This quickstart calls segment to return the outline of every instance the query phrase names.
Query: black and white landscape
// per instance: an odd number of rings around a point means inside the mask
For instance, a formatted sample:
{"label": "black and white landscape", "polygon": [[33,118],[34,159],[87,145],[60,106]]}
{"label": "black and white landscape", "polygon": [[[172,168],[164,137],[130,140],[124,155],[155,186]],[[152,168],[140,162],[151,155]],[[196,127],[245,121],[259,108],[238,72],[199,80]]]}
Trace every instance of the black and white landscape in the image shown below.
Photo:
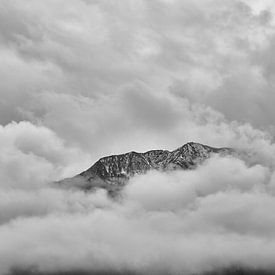
{"label": "black and white landscape", "polygon": [[0,0],[0,275],[223,275],[275,275],[275,35],[275,0]]}

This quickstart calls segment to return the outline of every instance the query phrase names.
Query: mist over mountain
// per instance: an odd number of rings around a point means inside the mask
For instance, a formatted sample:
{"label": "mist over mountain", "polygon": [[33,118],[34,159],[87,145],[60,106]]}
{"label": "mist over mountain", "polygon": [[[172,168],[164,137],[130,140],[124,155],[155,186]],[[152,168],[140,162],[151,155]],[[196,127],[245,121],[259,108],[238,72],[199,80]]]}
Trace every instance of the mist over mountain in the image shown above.
{"label": "mist over mountain", "polygon": [[[215,274],[245,275],[274,274],[275,236],[274,210],[275,178],[274,169],[265,165],[268,158],[263,159],[252,156],[252,162],[244,160],[230,148],[216,148],[196,143],[188,143],[173,151],[155,150],[143,153],[130,153],[101,158],[87,170],[77,176],[85,179],[85,174],[92,179],[85,185],[77,185],[73,188],[65,181],[58,184],[37,184],[37,179],[31,182],[21,179],[15,187],[1,186],[0,191],[0,274],[6,275],[37,274],[41,275],[70,274],[184,274],[188,275]],[[109,196],[111,186],[118,186],[121,193],[118,201]],[[101,185],[95,185],[94,178],[100,178]]]}
{"label": "mist over mountain", "polygon": [[117,155],[108,156],[101,158],[87,170],[72,178],[61,180],[58,184],[63,187],[78,187],[87,190],[101,187],[106,189],[111,192],[119,191],[129,180],[132,177],[139,174],[144,174],[149,171],[154,170],[166,172],[164,171],[195,169],[200,164],[214,154],[218,154],[222,156],[231,155],[236,152],[230,148],[216,148],[193,142],[189,142],[173,151],[161,150],[151,150],[144,153],[133,152]]}
{"label": "mist over mountain", "polygon": [[275,0],[34,0],[0,0],[0,267],[0,275],[261,275],[275,274],[275,105]]}

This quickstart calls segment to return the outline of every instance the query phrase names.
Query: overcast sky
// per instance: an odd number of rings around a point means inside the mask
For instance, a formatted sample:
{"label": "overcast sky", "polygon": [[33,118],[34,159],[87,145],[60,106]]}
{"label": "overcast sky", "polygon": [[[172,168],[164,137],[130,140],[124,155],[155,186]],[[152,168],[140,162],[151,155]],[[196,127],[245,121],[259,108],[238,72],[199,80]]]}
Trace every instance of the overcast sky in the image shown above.
{"label": "overcast sky", "polygon": [[[174,149],[189,141],[196,141],[215,146],[236,146],[239,127],[246,127],[252,131],[260,129],[262,135],[274,134],[275,100],[274,86],[275,82],[274,74],[275,66],[274,55],[275,39],[273,12],[275,8],[274,1],[190,0],[156,0],[151,1],[133,0],[123,1],[41,0],[1,0],[0,5],[0,36],[1,80],[0,121],[6,134],[12,129],[21,133],[27,126],[38,132],[44,127],[69,150],[79,150],[79,164],[83,159],[82,167],[104,155],[132,150],[141,151],[154,148]],[[26,147],[37,155],[34,143],[40,143],[39,136]],[[26,120],[31,124],[21,124]]]}
{"label": "overcast sky", "polygon": [[[90,266],[90,264],[131,267],[164,263],[165,267],[174,263],[175,270],[206,271],[213,263],[230,264],[236,261],[258,267],[274,266],[275,248],[274,217],[275,169],[275,33],[275,0],[28,0],[0,0],[0,248],[0,275],[16,264],[39,264],[43,267]],[[94,194],[68,193],[45,187],[48,182],[75,175],[87,168],[100,157],[111,154],[154,149],[175,149],[189,141],[199,142],[216,147],[227,146],[246,151],[249,155],[249,163],[231,159],[215,159],[195,172],[169,175],[154,174],[136,179],[126,192],[127,201],[122,206],[113,205],[102,192]],[[33,243],[25,243],[25,232],[32,232]],[[183,265],[181,257],[173,258],[172,254],[189,255]],[[107,231],[115,221],[119,229],[114,233]],[[66,253],[78,248],[81,253],[74,257]],[[182,238],[178,235],[180,230],[192,234]],[[116,243],[126,241],[124,249],[119,250]],[[90,254],[104,257],[102,262],[96,257],[90,262]],[[71,234],[81,234],[80,240],[71,239]],[[109,210],[93,213],[97,207]],[[176,235],[180,238],[178,243],[173,242]],[[161,254],[151,258],[156,251]],[[173,188],[167,189],[167,181]],[[216,250],[210,250],[215,242]],[[157,210],[159,215],[150,215]],[[148,246],[145,252],[141,246]],[[40,243],[40,251],[35,250]],[[166,266],[163,258],[168,259]]]}

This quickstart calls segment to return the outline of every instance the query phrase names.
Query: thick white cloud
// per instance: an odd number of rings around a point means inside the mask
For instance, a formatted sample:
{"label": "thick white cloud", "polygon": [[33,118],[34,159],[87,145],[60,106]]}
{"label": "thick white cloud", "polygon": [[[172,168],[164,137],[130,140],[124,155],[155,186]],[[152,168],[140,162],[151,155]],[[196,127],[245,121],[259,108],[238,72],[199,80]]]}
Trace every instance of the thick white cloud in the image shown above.
{"label": "thick white cloud", "polygon": [[[25,2],[13,0],[1,2],[1,26],[0,33],[1,41],[0,54],[4,63],[1,72],[3,79],[1,83],[1,119],[3,123],[24,118],[33,110],[35,117],[43,118],[44,107],[50,112],[53,107],[34,103],[33,99],[46,91],[56,94],[71,94],[81,101],[82,96],[90,98],[99,104],[103,95],[118,96],[127,84],[136,86],[135,91],[141,88],[133,83],[141,82],[156,94],[167,94],[170,89],[169,97],[186,97],[192,101],[208,105],[224,113],[229,120],[240,120],[268,129],[274,127],[273,119],[274,113],[272,103],[274,99],[273,91],[274,80],[272,76],[274,69],[272,58],[274,43],[274,23],[273,16],[274,4],[270,1],[232,1],[209,0],[205,1],[83,1],[79,0],[69,1],[31,1]],[[65,103],[58,103],[58,108],[71,108]],[[87,136],[91,136],[94,129],[87,129]],[[74,117],[76,110],[72,109],[70,117]],[[139,92],[146,95],[147,91],[143,90]],[[124,117],[128,114],[122,113]]]}
{"label": "thick white cloud", "polygon": [[117,202],[109,200],[104,192],[86,193],[44,188],[38,192],[34,190],[24,191],[10,190],[1,202],[1,208],[6,210],[1,212],[0,241],[0,274],[4,274],[14,265],[22,268],[33,267],[46,272],[77,270],[105,270],[120,271],[127,270],[145,273],[161,274],[168,272],[172,274],[209,271],[215,269],[239,265],[246,268],[273,269],[275,252],[273,210],[275,206],[274,197],[269,191],[271,183],[269,170],[260,165],[248,167],[243,161],[232,158],[212,158],[195,171],[181,171],[165,174],[154,172],[134,178],[125,189],[121,201]]}
{"label": "thick white cloud", "polygon": [[[256,268],[274,268],[275,240],[273,215],[275,190],[274,97],[274,1],[233,0],[149,0],[96,1],[76,0],[69,1],[61,0],[2,0],[0,4],[0,98],[0,275],[4,274],[13,266],[29,267],[34,265],[45,271],[80,269],[95,270],[100,269],[149,271],[158,275],[160,271],[183,272],[200,272],[236,264]],[[213,158],[197,170],[164,174],[154,172],[134,178],[124,192],[124,199],[120,202],[110,201],[103,190],[93,194],[55,189],[49,186],[49,182],[73,175],[87,168],[101,156],[133,150],[140,151],[163,148],[171,150],[189,141],[195,141],[218,147],[223,145],[240,150],[245,161],[234,158]]]}
{"label": "thick white cloud", "polygon": [[66,147],[63,140],[58,137],[53,131],[43,126],[36,126],[28,122],[23,122],[17,123],[13,122],[5,126],[0,126],[0,146],[1,150],[0,163],[0,175],[1,187],[12,188],[25,188],[37,186],[38,188],[48,183],[61,177],[70,176],[78,172],[81,168],[89,163],[89,157],[83,152],[76,148],[70,147]]}

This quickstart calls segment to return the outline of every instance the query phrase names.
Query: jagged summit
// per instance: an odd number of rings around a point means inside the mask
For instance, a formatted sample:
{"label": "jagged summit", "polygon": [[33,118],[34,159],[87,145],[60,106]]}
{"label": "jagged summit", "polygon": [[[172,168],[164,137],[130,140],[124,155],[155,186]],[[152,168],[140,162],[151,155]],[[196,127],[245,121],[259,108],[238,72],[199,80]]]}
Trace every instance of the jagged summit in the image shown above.
{"label": "jagged summit", "polygon": [[82,187],[82,188],[89,189],[97,187],[101,187],[109,189],[118,186],[123,186],[129,179],[131,177],[137,174],[143,174],[150,170],[156,170],[163,171],[179,169],[192,169],[209,157],[213,154],[230,154],[234,151],[229,148],[216,148],[193,142],[189,142],[173,151],[163,150],[152,150],[142,153],[140,153],[133,151],[123,154],[107,156],[100,159],[87,170],[70,179],[65,179],[59,183],[64,184]]}

